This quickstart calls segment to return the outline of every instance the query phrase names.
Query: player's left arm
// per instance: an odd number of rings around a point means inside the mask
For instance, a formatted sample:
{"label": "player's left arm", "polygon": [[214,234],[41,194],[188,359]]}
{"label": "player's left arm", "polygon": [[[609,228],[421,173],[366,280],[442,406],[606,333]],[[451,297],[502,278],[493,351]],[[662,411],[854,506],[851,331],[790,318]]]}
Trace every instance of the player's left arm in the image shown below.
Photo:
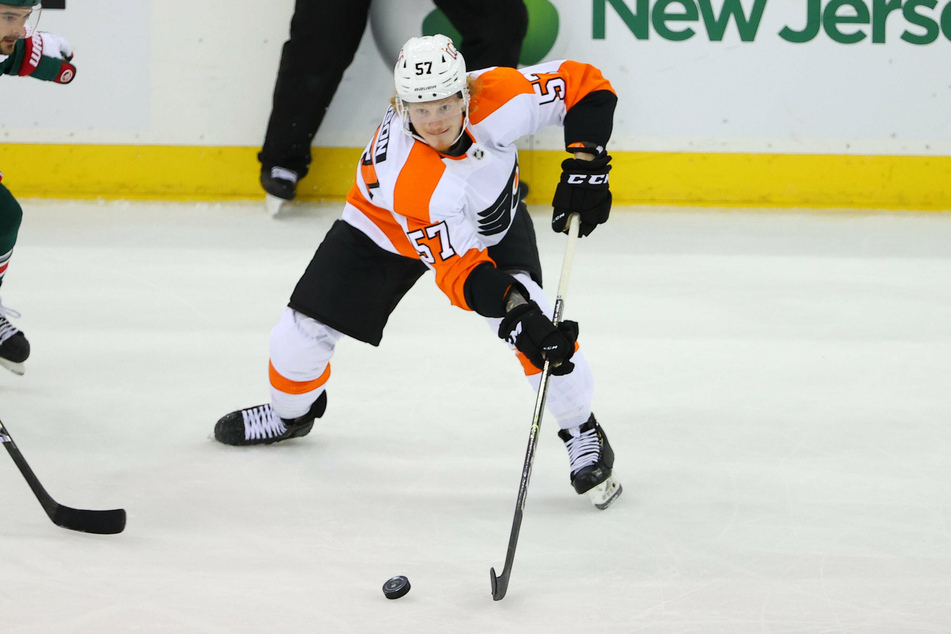
{"label": "player's left arm", "polygon": [[611,194],[609,188],[610,157],[606,148],[612,132],[617,96],[609,81],[592,65],[570,60],[559,60],[547,62],[519,70],[498,68],[487,71],[478,77],[477,85],[484,89],[484,93],[476,92],[476,106],[470,116],[474,123],[499,111],[500,120],[496,125],[512,140],[549,126],[560,125],[564,130],[565,148],[574,155],[562,163],[562,174],[553,202],[553,230],[561,232],[566,231],[568,215],[579,213],[581,236],[589,235],[597,225],[607,221],[611,205]]}
{"label": "player's left arm", "polygon": [[73,55],[72,47],[65,38],[51,33],[43,32],[37,32],[31,38],[17,42],[7,73],[22,76],[28,76],[47,81],[64,84],[70,83],[75,77],[76,68],[71,62]]}
{"label": "player's left arm", "polygon": [[612,134],[614,113],[617,102],[617,96],[610,84],[594,66],[572,61],[565,61],[560,64],[558,73],[565,80],[565,98],[564,135],[566,150],[574,155],[562,162],[562,174],[553,199],[552,227],[557,232],[567,232],[568,217],[575,212],[580,216],[580,236],[588,236],[598,225],[607,221],[612,203],[612,196],[609,188],[610,156],[607,151],[607,144]]}

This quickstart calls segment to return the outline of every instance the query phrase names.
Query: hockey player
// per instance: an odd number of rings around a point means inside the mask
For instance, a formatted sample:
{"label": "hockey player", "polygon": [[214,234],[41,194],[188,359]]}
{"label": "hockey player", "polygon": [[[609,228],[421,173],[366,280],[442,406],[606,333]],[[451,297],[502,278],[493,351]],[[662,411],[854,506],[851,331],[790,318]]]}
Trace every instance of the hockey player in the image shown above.
{"label": "hockey player", "polygon": [[593,66],[571,61],[550,62],[520,70],[500,67],[466,74],[464,60],[445,35],[411,38],[402,49],[395,70],[396,95],[362,157],[341,218],[333,224],[293,292],[288,306],[270,336],[271,403],[229,413],[215,424],[215,439],[230,445],[266,444],[306,435],[328,406],[326,390],[335,343],[344,335],[378,346],[389,314],[424,271],[433,270],[436,283],[456,306],[479,313],[516,352],[533,387],[538,388],[545,359],[551,360],[553,368],[548,403],[570,455],[570,480],[578,494],[587,493],[599,508],[606,508],[622,491],[612,474],[614,454],[590,408],[594,382],[587,362],[576,345],[578,326],[569,320],[553,326],[548,301],[541,287],[542,273],[532,221],[518,194],[519,174],[516,140],[551,125],[563,125],[567,150],[575,155],[562,163],[563,172],[554,197],[553,229],[564,232],[569,214],[579,213],[583,237],[608,219],[611,202],[608,180],[610,158],[605,149],[612,130],[616,96],[609,82]]}
{"label": "hockey player", "polygon": [[[41,12],[40,0],[0,0],[0,74],[28,76],[59,83],[69,83],[75,75],[75,67],[71,64],[72,50],[67,41],[53,34],[36,32],[35,28]],[[30,354],[30,346],[24,334],[9,321],[8,316],[19,317],[19,313],[5,308],[0,301],[0,365],[20,375],[24,373],[24,363]],[[16,200],[5,186],[0,181],[0,286],[3,281],[14,247],[22,217],[22,211]]]}

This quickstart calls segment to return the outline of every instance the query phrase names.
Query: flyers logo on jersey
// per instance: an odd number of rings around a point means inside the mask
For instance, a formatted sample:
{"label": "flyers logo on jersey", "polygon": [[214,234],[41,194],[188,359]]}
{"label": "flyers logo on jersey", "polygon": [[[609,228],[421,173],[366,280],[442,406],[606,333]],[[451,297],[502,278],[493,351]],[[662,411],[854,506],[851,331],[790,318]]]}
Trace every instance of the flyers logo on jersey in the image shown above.
{"label": "flyers logo on jersey", "polygon": [[507,230],[510,225],[519,200],[517,195],[518,189],[518,166],[517,161],[506,185],[500,195],[490,207],[477,213],[478,219],[478,230],[480,234],[488,236],[499,234]]}

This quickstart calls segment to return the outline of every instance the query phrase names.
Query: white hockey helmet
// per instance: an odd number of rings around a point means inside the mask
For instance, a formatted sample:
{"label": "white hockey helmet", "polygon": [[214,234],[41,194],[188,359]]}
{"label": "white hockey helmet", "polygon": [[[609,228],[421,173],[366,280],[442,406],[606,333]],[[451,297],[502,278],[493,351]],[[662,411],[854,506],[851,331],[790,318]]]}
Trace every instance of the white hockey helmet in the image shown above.
{"label": "white hockey helmet", "polygon": [[403,121],[403,130],[412,136],[406,106],[410,104],[444,99],[460,93],[463,99],[464,127],[468,124],[468,113],[469,97],[465,61],[461,53],[457,51],[451,39],[444,35],[439,34],[431,36],[411,37],[401,49],[394,71],[394,79],[397,97],[397,109]]}
{"label": "white hockey helmet", "polygon": [[412,37],[402,47],[394,72],[396,92],[400,99],[409,103],[439,100],[461,92],[466,95],[466,71],[464,58],[455,48],[451,39],[444,35],[438,34],[433,36]]}

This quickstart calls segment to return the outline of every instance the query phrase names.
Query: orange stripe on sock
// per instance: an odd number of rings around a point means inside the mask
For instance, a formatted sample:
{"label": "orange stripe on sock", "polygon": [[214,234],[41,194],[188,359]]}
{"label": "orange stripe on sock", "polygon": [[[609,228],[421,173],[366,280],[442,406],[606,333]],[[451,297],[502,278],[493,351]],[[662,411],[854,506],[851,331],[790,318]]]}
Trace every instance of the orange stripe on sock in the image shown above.
{"label": "orange stripe on sock", "polygon": [[321,387],[328,381],[331,371],[329,364],[320,377],[310,381],[293,381],[283,376],[274,368],[273,364],[269,360],[269,377],[271,385],[276,389],[282,392],[290,394],[302,394],[313,391]]}

